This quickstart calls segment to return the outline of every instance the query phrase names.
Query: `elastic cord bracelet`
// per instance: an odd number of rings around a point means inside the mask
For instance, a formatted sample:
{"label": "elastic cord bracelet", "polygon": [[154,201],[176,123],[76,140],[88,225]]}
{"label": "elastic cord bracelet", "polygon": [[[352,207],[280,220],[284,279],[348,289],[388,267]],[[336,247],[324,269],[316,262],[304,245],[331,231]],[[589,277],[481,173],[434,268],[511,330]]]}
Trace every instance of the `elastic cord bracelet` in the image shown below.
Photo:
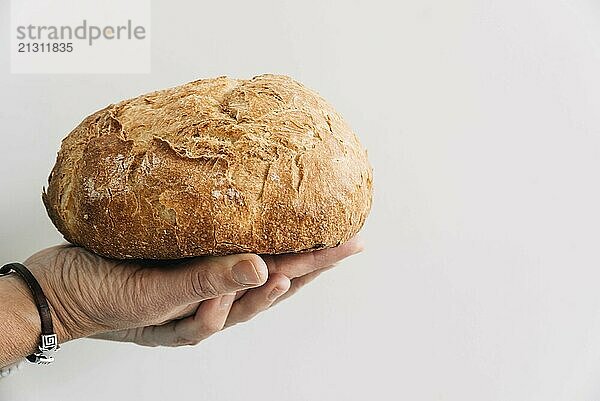
{"label": "elastic cord bracelet", "polygon": [[47,365],[54,362],[54,354],[59,348],[57,336],[54,332],[51,313],[48,302],[40,285],[31,272],[23,265],[19,263],[11,263],[0,267],[0,276],[4,276],[13,272],[17,274],[24,280],[31,291],[40,316],[41,326],[41,331],[40,344],[38,347],[39,351],[32,354],[25,358],[30,362],[36,364]]}

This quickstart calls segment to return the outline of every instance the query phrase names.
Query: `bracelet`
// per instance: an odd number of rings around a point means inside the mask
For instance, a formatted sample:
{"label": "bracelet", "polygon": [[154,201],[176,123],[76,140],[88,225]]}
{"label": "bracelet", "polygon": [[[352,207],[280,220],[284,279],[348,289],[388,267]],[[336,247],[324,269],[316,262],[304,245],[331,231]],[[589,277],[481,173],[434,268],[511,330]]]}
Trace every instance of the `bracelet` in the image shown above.
{"label": "bracelet", "polygon": [[36,364],[47,365],[54,362],[54,354],[59,348],[57,336],[54,332],[51,313],[48,302],[40,285],[31,272],[23,265],[19,263],[11,263],[0,267],[0,276],[6,275],[13,272],[22,277],[31,291],[40,316],[41,326],[41,331],[40,344],[38,347],[39,351],[32,354],[25,358],[30,362]]}

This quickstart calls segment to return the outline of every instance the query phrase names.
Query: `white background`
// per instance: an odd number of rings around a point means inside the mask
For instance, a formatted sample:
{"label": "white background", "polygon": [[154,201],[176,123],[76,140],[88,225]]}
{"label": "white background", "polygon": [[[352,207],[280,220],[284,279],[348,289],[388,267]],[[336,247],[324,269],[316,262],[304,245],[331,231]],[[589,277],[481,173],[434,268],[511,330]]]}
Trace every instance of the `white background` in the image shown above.
{"label": "white background", "polygon": [[[225,75],[248,77],[265,72],[286,73],[316,89],[345,116],[368,148],[374,168],[376,201],[363,234],[368,250],[322,277],[296,297],[247,324],[216,335],[195,348],[155,349],[83,339],[66,345],[52,368],[31,367],[0,383],[0,400],[188,400],[503,400],[600,400],[600,4],[591,0],[477,0],[216,2],[171,0],[152,3],[152,73],[147,75],[10,75],[7,36],[2,39],[0,66],[0,107],[2,144],[0,148],[0,255],[4,261],[18,260],[61,239],[46,216],[39,196],[61,140],[83,117],[111,102],[199,78]],[[9,9],[2,1],[0,27],[8,26]]]}

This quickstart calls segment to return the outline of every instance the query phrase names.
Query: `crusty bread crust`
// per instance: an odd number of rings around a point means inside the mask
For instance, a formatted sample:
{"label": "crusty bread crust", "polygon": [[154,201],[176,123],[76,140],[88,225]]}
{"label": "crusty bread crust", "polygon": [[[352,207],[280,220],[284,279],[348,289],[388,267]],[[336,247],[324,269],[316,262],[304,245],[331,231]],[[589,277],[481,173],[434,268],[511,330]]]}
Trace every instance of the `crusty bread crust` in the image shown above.
{"label": "crusty bread crust", "polygon": [[171,259],[195,256],[250,252],[264,254],[296,252],[335,246],[354,236],[362,226],[371,208],[372,196],[372,171],[365,151],[350,128],[333,108],[317,94],[287,76],[261,75],[249,80],[240,80],[224,77],[195,81],[173,88],[150,93],[109,106],[89,116],[64,139],[42,198],[52,221],[67,240],[102,255],[115,258]]}

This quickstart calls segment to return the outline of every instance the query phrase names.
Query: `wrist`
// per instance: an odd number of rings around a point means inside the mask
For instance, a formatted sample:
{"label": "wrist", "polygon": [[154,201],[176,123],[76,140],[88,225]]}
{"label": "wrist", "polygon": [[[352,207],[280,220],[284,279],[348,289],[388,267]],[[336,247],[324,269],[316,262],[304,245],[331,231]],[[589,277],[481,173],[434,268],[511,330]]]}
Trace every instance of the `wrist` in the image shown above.
{"label": "wrist", "polygon": [[0,277],[0,304],[2,307],[0,310],[0,331],[2,334],[0,338],[0,368],[9,365],[32,353],[36,352],[40,343],[41,326],[40,317],[32,297],[27,295],[28,288],[25,283],[20,283],[19,278],[12,275]]}
{"label": "wrist", "polygon": [[[22,324],[22,332],[27,337],[33,338],[33,345],[32,349],[36,350],[39,344],[39,340],[41,333],[41,325],[40,316],[38,311],[32,294],[26,283],[19,277],[14,274],[1,279],[6,289],[6,293],[11,297],[13,306],[12,311],[14,319]],[[57,334],[58,342],[63,343],[73,339],[62,323],[57,314],[55,309],[50,300],[48,300],[50,310],[55,334]],[[46,293],[44,286],[40,284]]]}
{"label": "wrist", "polygon": [[[103,330],[84,312],[84,294],[75,278],[65,268],[69,266],[69,261],[64,258],[59,247],[53,247],[42,251],[30,257],[23,263],[35,276],[43,290],[49,305],[59,344],[75,339],[87,337]],[[32,295],[28,293],[31,301]]]}

